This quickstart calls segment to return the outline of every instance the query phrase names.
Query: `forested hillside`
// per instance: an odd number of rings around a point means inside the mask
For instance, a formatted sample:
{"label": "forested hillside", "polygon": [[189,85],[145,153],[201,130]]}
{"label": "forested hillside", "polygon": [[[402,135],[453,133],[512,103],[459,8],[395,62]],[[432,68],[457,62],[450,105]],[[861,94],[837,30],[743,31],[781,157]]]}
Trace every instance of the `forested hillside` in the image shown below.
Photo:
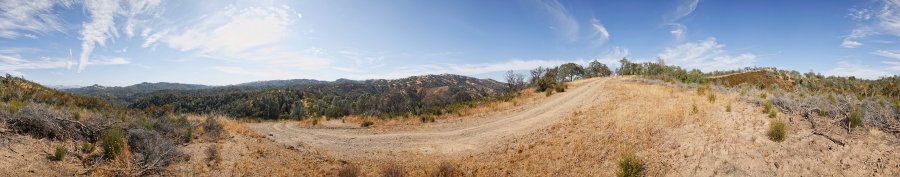
{"label": "forested hillside", "polygon": [[179,113],[220,113],[235,117],[253,117],[267,119],[301,119],[314,116],[339,117],[349,115],[360,115],[384,117],[440,111],[441,108],[455,103],[467,102],[485,98],[503,95],[506,87],[503,83],[492,80],[486,80],[456,75],[434,75],[416,76],[393,80],[372,80],[360,81],[342,80],[309,85],[306,79],[298,85],[283,84],[290,81],[259,82],[248,84],[261,86],[231,86],[194,90],[175,90],[163,92],[140,98],[123,98],[123,100],[136,99],[128,106],[132,108],[159,111],[173,111]]}

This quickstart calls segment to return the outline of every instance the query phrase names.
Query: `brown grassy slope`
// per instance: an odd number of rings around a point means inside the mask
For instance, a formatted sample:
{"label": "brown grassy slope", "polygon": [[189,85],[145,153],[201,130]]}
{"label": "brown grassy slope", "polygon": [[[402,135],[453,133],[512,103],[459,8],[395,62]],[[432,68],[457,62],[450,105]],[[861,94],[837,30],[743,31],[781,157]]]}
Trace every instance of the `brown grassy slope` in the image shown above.
{"label": "brown grassy slope", "polygon": [[751,72],[737,73],[724,75],[711,77],[708,78],[710,82],[716,83],[720,83],[724,85],[733,87],[744,83],[750,84],[752,86],[758,86],[760,85],[768,87],[775,83],[780,88],[788,90],[792,90],[796,87],[793,81],[783,79],[778,76],[771,70],[756,70]]}
{"label": "brown grassy slope", "polygon": [[[517,138],[504,147],[497,147],[492,152],[455,159],[464,171],[479,176],[581,176],[587,174],[610,177],[616,173],[618,159],[625,153],[634,153],[644,161],[649,176],[854,176],[895,176],[900,174],[900,155],[896,139],[875,130],[848,135],[847,146],[840,146],[822,136],[812,135],[806,122],[798,121],[789,122],[787,139],[780,143],[770,141],[766,136],[769,120],[758,107],[735,100],[735,95],[720,95],[716,103],[710,103],[705,97],[689,90],[682,90],[656,85],[648,85],[618,80],[607,85],[611,93],[607,99],[597,101],[608,102],[583,113],[575,114],[549,129],[526,136]],[[691,110],[691,104],[696,104],[700,111],[694,115]],[[725,112],[725,105],[732,102],[733,112]]]}

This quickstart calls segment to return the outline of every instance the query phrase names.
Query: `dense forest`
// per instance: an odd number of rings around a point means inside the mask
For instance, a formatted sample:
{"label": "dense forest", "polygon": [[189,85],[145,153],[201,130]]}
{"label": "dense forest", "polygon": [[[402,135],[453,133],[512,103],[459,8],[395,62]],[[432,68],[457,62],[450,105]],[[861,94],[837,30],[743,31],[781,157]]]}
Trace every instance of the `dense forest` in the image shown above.
{"label": "dense forest", "polygon": [[[506,93],[505,84],[492,80],[479,79],[456,75],[434,75],[416,76],[393,80],[373,80],[357,81],[342,79],[332,82],[301,79],[295,80],[262,81],[236,85],[201,89],[164,89],[130,90],[121,89],[104,92],[92,92],[86,95],[103,95],[114,101],[124,103],[130,108],[145,110],[149,112],[202,113],[212,113],[223,114],[234,117],[249,117],[267,119],[300,119],[323,116],[335,118],[350,115],[360,115],[384,117],[442,112],[442,108],[453,104],[500,96]],[[83,93],[83,91],[92,89],[66,90],[75,93]]]}

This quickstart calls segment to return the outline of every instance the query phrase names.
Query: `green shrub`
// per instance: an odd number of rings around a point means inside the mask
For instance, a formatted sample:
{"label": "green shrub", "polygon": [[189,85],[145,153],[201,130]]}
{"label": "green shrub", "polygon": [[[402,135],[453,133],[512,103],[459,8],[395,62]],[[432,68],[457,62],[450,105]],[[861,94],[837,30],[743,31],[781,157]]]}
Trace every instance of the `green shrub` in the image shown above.
{"label": "green shrub", "polygon": [[368,127],[374,124],[373,122],[369,121],[365,121],[361,123],[360,126],[363,127]]}
{"label": "green shrub", "polygon": [[113,127],[108,129],[104,134],[101,140],[101,145],[105,155],[110,158],[114,159],[120,155],[123,151],[125,145],[124,138],[124,133],[122,129],[117,127]]}
{"label": "green shrub", "polygon": [[767,94],[765,92],[761,92],[763,93],[760,93],[759,97],[763,99],[766,99],[767,98]]}
{"label": "green shrub", "polygon": [[95,150],[95,146],[91,143],[87,142],[83,142],[82,145],[82,151],[85,153],[91,153]]}
{"label": "green shrub", "polygon": [[28,104],[29,103],[12,100],[7,103],[7,112],[11,114],[14,114],[18,112],[22,109],[21,108],[28,105]]}
{"label": "green shrub", "polygon": [[828,115],[828,112],[822,109],[818,109],[817,113],[818,113],[819,116],[823,117]]}
{"label": "green shrub", "polygon": [[726,112],[731,112],[732,111],[732,107],[731,103],[728,103],[726,106]]}
{"label": "green shrub", "polygon": [[544,91],[546,97],[547,96],[551,96],[553,94],[553,90],[549,89],[547,89]]}
{"label": "green shrub", "polygon": [[776,118],[777,116],[777,111],[774,109],[770,109],[769,114],[768,112],[768,117],[771,118]]}
{"label": "green shrub", "polygon": [[65,147],[60,145],[57,145],[55,149],[54,156],[55,160],[62,161],[64,159],[67,152]]}
{"label": "green shrub", "polygon": [[435,117],[431,115],[424,115],[420,117],[421,122],[424,123],[435,122]]}
{"label": "green shrub", "polygon": [[850,128],[851,126],[853,128],[861,126],[863,123],[863,116],[862,112],[858,109],[855,109],[851,111],[849,119],[850,124]]}
{"label": "green shrub", "polygon": [[620,159],[618,163],[619,169],[617,176],[622,177],[637,177],[641,176],[642,171],[644,170],[641,161],[638,159],[633,155],[627,155]]}
{"label": "green shrub", "polygon": [[770,140],[777,142],[783,142],[786,136],[786,123],[781,119],[774,119],[770,124],[770,128],[768,132],[768,137],[769,135]]}

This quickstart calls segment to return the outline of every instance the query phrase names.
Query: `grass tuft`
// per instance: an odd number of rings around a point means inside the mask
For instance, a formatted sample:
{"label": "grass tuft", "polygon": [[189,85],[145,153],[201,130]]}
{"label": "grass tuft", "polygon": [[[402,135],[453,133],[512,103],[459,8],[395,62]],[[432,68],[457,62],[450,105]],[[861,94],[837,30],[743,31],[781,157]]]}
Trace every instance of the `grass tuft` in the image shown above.
{"label": "grass tuft", "polygon": [[87,142],[83,142],[82,145],[82,151],[85,153],[92,153],[96,149],[94,145],[91,143]]}
{"label": "grass tuft", "polygon": [[625,155],[622,159],[620,159],[618,163],[619,169],[619,173],[616,175],[619,177],[639,177],[644,169],[642,164],[640,160],[638,159],[633,155]]}
{"label": "grass tuft", "polygon": [[850,127],[853,128],[857,127],[862,126],[863,122],[862,117],[863,119],[863,115],[862,113],[859,109],[855,109],[851,111],[849,118]]}
{"label": "grass tuft", "polygon": [[775,118],[777,117],[777,113],[779,113],[774,109],[770,109],[768,113],[768,117],[771,118]]}
{"label": "grass tuft", "polygon": [[365,121],[361,123],[360,126],[363,127],[368,127],[374,124],[373,122],[369,121]]}
{"label": "grass tuft", "polygon": [[731,103],[728,103],[726,106],[726,112],[731,112],[732,111],[732,107]]}
{"label": "grass tuft", "polygon": [[65,157],[67,152],[65,147],[60,145],[57,145],[55,149],[54,156],[55,160],[62,161]]}
{"label": "grass tuft", "polygon": [[457,169],[456,166],[448,162],[445,162],[441,163],[437,171],[436,170],[433,174],[434,177],[451,177],[455,176],[456,170]]}
{"label": "grass tuft", "polygon": [[696,114],[699,113],[699,109],[697,105],[696,104],[692,104],[692,114]]}
{"label": "grass tuft", "polygon": [[548,89],[544,91],[546,97],[547,95],[548,97],[552,95],[553,94],[553,90],[549,89]]}
{"label": "grass tuft", "polygon": [[715,93],[711,92],[710,92],[708,96],[708,101],[711,103],[715,103],[716,99],[716,97]]}
{"label": "grass tuft", "polygon": [[424,115],[420,117],[420,119],[422,123],[426,123],[435,122],[435,117],[432,115]]}
{"label": "grass tuft", "polygon": [[786,124],[784,120],[782,119],[774,119],[770,124],[770,128],[767,135],[768,135],[769,139],[776,142],[783,142],[786,136]]}

